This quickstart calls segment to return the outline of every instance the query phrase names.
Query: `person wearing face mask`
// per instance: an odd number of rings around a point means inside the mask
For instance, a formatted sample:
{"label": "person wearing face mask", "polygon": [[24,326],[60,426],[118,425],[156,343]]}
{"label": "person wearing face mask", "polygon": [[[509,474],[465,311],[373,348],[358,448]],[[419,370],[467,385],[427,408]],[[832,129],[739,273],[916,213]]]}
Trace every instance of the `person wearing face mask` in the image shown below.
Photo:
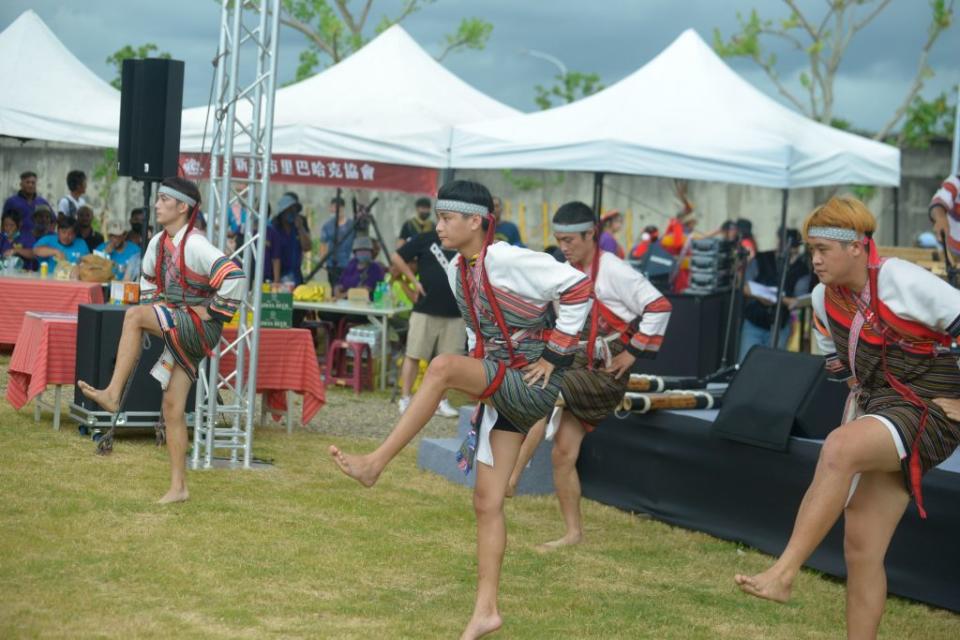
{"label": "person wearing face mask", "polygon": [[432,203],[429,198],[424,197],[416,200],[415,205],[416,211],[416,215],[405,222],[402,227],[395,247],[398,249],[418,235],[430,232],[434,230],[434,224],[431,219]]}
{"label": "person wearing face mask", "polygon": [[31,233],[25,233],[21,231],[21,224],[18,214],[14,211],[6,211],[2,217],[2,227],[0,227],[0,257],[7,259],[19,257],[25,265],[33,262],[33,249],[34,239]]}
{"label": "person wearing face mask", "polygon": [[270,257],[272,268],[272,279],[274,283],[284,282],[295,286],[304,283],[301,268],[303,253],[310,250],[310,238],[305,226],[303,216],[299,215],[302,206],[293,195],[287,193],[278,202],[278,214],[271,223],[274,232],[271,236]]}
{"label": "person wearing face mask", "polygon": [[367,289],[371,296],[377,285],[384,279],[385,269],[383,265],[373,260],[373,241],[368,237],[357,237],[353,244],[353,257],[347,264],[337,284],[335,293],[338,298],[344,297],[349,289],[361,287]]}

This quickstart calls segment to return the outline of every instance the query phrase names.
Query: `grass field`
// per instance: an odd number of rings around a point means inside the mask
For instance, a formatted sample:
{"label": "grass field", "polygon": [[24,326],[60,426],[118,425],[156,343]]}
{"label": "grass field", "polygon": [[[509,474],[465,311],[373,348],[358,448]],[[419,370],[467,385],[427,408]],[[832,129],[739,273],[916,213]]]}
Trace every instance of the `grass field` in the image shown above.
{"label": "grass field", "polygon": [[[456,638],[470,614],[475,582],[473,517],[469,491],[416,468],[414,449],[404,452],[373,490],[364,490],[340,476],[323,452],[332,441],[360,450],[372,449],[374,441],[299,431],[290,437],[278,427],[257,432],[256,456],[275,460],[273,469],[256,471],[219,470],[190,472],[191,502],[161,508],[153,503],[167,487],[167,454],[153,445],[152,436],[118,439],[113,456],[96,457],[91,439],[79,437],[72,425],[53,433],[48,420],[35,425],[30,406],[17,414],[2,400],[0,418],[0,638]],[[733,587],[732,574],[764,567],[769,558],[731,543],[585,502],[586,543],[566,552],[540,556],[532,547],[561,533],[553,499],[520,497],[508,502],[509,539],[502,585],[503,638],[835,638],[843,636],[844,598],[842,583],[806,571],[800,578],[793,603],[781,606],[744,597]],[[960,639],[960,616],[891,597],[881,633],[887,638]],[[5,373],[8,357],[1,357],[0,369]]]}

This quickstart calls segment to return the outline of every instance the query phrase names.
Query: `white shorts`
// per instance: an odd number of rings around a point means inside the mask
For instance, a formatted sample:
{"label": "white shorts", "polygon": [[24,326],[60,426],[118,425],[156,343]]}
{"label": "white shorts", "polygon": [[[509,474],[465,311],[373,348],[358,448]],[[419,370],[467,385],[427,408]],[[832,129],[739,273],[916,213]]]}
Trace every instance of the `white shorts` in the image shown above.
{"label": "white shorts", "polygon": [[[883,416],[875,414],[867,414],[860,417],[869,417],[877,420],[883,424],[888,430],[892,437],[900,460],[904,460],[907,456],[906,449],[899,432],[891,421],[887,418]],[[845,507],[848,506],[858,486],[861,474],[857,473],[853,476]]]}

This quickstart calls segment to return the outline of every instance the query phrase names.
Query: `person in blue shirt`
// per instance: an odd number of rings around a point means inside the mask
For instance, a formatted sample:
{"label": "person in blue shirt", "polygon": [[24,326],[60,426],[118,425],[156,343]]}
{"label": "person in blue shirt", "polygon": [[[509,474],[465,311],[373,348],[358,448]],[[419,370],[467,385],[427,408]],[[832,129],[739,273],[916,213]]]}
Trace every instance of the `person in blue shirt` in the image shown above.
{"label": "person in blue shirt", "polygon": [[69,217],[64,217],[57,222],[57,233],[45,235],[37,240],[34,246],[34,254],[39,260],[41,264],[46,263],[51,273],[55,270],[57,262],[67,262],[76,265],[84,255],[88,255],[90,251],[85,241],[77,237],[77,222],[75,218]]}
{"label": "person in blue shirt", "polygon": [[499,241],[503,241],[514,246],[521,247],[527,246],[523,242],[517,225],[513,222],[501,220],[502,208],[502,200],[498,197],[493,197],[494,207],[494,215],[497,221],[495,235],[495,240]]}
{"label": "person in blue shirt", "polygon": [[[321,260],[332,252],[333,254],[325,265],[328,271],[344,269],[352,258],[353,244],[355,236],[354,221],[348,218],[344,199],[334,197],[330,203],[330,212],[333,216],[322,226],[320,256]],[[339,217],[336,212],[339,207]],[[336,243],[334,237],[336,228]]]}
{"label": "person in blue shirt", "polygon": [[128,241],[127,232],[122,222],[114,219],[107,224],[107,240],[99,245],[95,250],[108,256],[113,264],[113,272],[115,280],[128,281],[132,280],[134,273],[139,273],[139,263],[141,255],[140,247]]}

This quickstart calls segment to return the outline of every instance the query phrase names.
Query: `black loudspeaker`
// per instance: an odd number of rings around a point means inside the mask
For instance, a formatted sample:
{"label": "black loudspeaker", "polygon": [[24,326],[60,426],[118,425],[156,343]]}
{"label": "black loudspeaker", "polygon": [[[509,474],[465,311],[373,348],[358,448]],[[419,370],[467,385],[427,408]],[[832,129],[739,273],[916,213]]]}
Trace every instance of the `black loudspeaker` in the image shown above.
{"label": "black loudspeaker", "polygon": [[845,404],[850,391],[846,382],[833,380],[827,377],[825,370],[819,381],[808,395],[798,411],[792,432],[794,436],[798,437],[821,440],[826,438],[830,431],[839,426]]}
{"label": "black loudspeaker", "polygon": [[121,105],[118,150],[118,174],[141,180],[158,180],[177,175],[178,171],[184,72],[184,63],[178,60],[158,59],[129,59],[123,61]]}
{"label": "black loudspeaker", "polygon": [[827,380],[822,357],[771,349],[767,347],[757,346],[750,351],[724,395],[722,407],[713,426],[713,433],[723,438],[786,452],[791,434],[811,438],[822,438],[841,422],[846,385]]}
{"label": "black loudspeaker", "polygon": [[[79,305],[78,316],[76,376],[78,380],[84,380],[98,389],[108,386],[113,373],[126,307],[115,305],[102,304],[98,305]],[[161,411],[162,391],[159,382],[150,375],[150,370],[160,357],[164,347],[163,338],[149,335],[150,347],[143,351],[138,365],[133,375],[133,380],[124,411],[146,412]],[[101,407],[84,396],[77,388],[75,394],[75,404],[91,411],[102,411]]]}

